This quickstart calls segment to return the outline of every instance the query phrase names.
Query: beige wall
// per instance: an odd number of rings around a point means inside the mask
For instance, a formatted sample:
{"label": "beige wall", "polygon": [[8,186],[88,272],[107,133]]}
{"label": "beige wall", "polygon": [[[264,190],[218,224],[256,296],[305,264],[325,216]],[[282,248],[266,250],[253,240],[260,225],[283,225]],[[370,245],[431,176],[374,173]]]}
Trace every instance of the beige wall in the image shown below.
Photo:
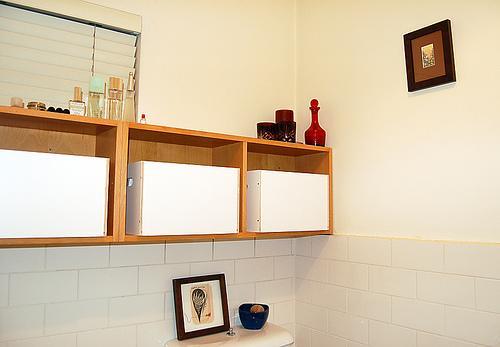
{"label": "beige wall", "polygon": [[95,0],[91,2],[141,15],[143,24],[141,50],[139,113],[148,113],[150,123],[187,128],[256,136],[255,123],[260,120],[272,119],[275,108],[294,107],[294,2],[287,0],[266,0],[244,1],[216,0],[205,1],[185,0],[154,1],[118,0]]}
{"label": "beige wall", "polygon": [[[297,0],[297,87],[298,114],[303,116],[302,127],[309,121],[306,116],[308,99],[315,97],[320,100],[320,120],[328,132],[328,144],[334,147],[336,229],[338,233],[463,240],[500,241],[500,86],[500,42],[497,37],[500,30],[500,1],[431,1],[371,1]],[[411,94],[407,92],[402,35],[447,18],[451,19],[457,76],[457,83]]]}

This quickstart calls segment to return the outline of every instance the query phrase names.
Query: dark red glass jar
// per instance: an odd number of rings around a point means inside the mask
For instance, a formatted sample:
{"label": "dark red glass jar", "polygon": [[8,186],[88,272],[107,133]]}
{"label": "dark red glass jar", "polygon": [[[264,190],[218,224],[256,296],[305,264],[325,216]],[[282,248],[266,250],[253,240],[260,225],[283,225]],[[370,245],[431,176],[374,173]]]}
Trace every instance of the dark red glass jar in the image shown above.
{"label": "dark red glass jar", "polygon": [[321,146],[325,146],[326,138],[326,132],[319,124],[318,117],[318,113],[320,109],[318,100],[312,99],[310,103],[310,108],[312,116],[311,126],[306,130],[305,135],[305,143],[310,145]]}

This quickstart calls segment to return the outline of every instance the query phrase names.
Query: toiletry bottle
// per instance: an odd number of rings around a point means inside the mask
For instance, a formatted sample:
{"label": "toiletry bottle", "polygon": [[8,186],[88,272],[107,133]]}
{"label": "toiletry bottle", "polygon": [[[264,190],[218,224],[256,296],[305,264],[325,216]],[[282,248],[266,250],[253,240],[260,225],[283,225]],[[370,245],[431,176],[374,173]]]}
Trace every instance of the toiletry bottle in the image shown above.
{"label": "toiletry bottle", "polygon": [[88,98],[88,102],[87,115],[91,117],[98,118],[105,118],[105,108],[104,85],[104,80],[100,77],[96,76],[92,76],[90,81]]}
{"label": "toiletry bottle", "polygon": [[69,100],[69,110],[71,115],[75,115],[84,116],[85,114],[85,104],[82,100],[83,95],[82,94],[82,89],[79,87],[74,87],[74,93],[73,100]]}
{"label": "toiletry bottle", "polygon": [[141,124],[145,124],[147,123],[146,120],[146,116],[147,115],[143,114],[141,116],[140,122]]}
{"label": "toiletry bottle", "polygon": [[108,106],[108,118],[115,120],[122,120],[123,98],[123,84],[121,79],[116,77],[110,77],[109,80],[108,94],[107,98]]}
{"label": "toiletry bottle", "polygon": [[125,92],[124,111],[123,116],[123,120],[125,121],[132,122],[136,122],[135,107],[135,96],[134,83],[135,83],[132,72],[130,72],[128,78],[127,89]]}

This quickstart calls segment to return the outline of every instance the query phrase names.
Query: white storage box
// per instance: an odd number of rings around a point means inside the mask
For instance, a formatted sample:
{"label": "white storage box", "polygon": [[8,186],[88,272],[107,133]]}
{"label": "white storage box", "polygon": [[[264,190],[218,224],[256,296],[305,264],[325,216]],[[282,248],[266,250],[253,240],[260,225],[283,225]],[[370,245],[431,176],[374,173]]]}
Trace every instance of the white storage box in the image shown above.
{"label": "white storage box", "polygon": [[6,150],[0,150],[0,238],[76,237],[106,236],[107,228],[107,209],[109,158],[104,158]]}
{"label": "white storage box", "polygon": [[275,232],[298,231],[320,231],[329,229],[329,175],[290,172],[259,170],[247,172],[247,227],[249,232]]}
{"label": "white storage box", "polygon": [[129,182],[127,190],[127,206],[126,233],[141,235],[173,235],[237,233],[239,229],[239,168],[231,168],[159,162],[142,161],[129,164],[128,171]]}

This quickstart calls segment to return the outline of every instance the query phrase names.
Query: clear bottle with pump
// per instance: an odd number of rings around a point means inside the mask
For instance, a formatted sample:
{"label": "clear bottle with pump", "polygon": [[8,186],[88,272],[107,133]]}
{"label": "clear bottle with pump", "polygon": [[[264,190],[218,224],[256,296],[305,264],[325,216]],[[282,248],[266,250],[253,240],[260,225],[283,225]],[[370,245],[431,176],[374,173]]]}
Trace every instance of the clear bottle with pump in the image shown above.
{"label": "clear bottle with pump", "polygon": [[107,96],[108,110],[107,114],[109,119],[116,120],[122,120],[123,102],[123,83],[121,79],[116,77],[109,77],[108,95]]}
{"label": "clear bottle with pump", "polygon": [[135,105],[135,94],[134,85],[135,83],[132,71],[130,72],[128,78],[127,89],[125,92],[124,110],[123,115],[123,120],[130,122],[136,122]]}
{"label": "clear bottle with pump", "polygon": [[79,87],[74,87],[74,94],[73,99],[69,101],[69,111],[71,115],[74,115],[85,116],[85,104],[82,99],[83,97],[82,89]]}
{"label": "clear bottle with pump", "polygon": [[89,87],[88,102],[87,115],[91,117],[98,118],[105,118],[105,93],[104,95],[105,87],[104,80],[100,77],[96,76],[92,76]]}

